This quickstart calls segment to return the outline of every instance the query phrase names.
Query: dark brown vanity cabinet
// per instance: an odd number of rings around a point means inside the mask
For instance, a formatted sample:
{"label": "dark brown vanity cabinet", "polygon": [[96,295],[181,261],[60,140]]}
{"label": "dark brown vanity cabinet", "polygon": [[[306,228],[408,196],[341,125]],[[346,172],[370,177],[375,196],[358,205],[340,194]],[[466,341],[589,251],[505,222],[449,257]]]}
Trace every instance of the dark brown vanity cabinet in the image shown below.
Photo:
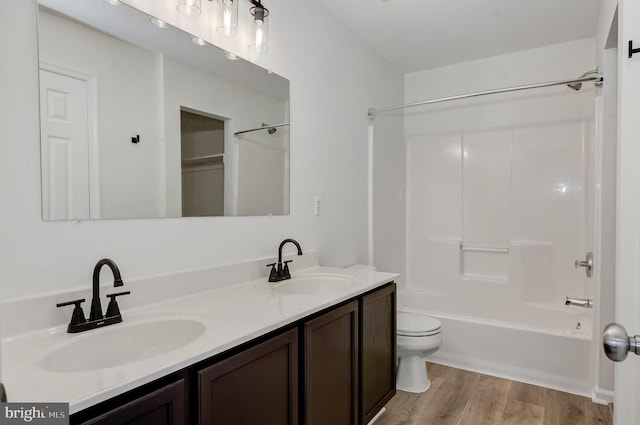
{"label": "dark brown vanity cabinet", "polygon": [[359,357],[358,334],[358,302],[354,301],[304,323],[304,412],[306,425],[358,425],[358,361]]}
{"label": "dark brown vanity cabinet", "polygon": [[292,329],[219,362],[198,372],[199,402],[199,425],[253,425],[257,424],[272,425],[298,425],[298,329]]}
{"label": "dark brown vanity cabinet", "polygon": [[360,351],[361,355],[360,366],[360,424],[366,425],[395,394],[396,390],[396,284],[391,284],[360,298]]}
{"label": "dark brown vanity cabinet", "polygon": [[396,293],[395,283],[391,283],[310,316],[254,341],[193,365],[71,416],[71,424],[94,425],[301,425],[366,425],[395,393],[395,343]]}
{"label": "dark brown vanity cabinet", "polygon": [[75,422],[72,415],[71,423],[78,423],[85,425],[186,425],[185,412],[185,382],[184,378],[127,402],[94,418],[81,422]]}

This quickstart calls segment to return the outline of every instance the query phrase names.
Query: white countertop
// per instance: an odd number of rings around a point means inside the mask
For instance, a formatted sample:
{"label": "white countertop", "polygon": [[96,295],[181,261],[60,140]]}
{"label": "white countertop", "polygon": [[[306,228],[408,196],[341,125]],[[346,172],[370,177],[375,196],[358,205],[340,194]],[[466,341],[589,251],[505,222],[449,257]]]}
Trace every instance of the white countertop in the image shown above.
{"label": "white countertop", "polygon": [[[358,280],[356,284],[326,293],[302,294],[289,294],[276,291],[266,278],[262,278],[164,300],[135,308],[133,300],[128,301],[131,308],[122,309],[123,323],[77,334],[66,334],[66,325],[9,336],[3,339],[4,382],[10,402],[70,402],[70,413],[74,413],[144,384],[220,353],[317,312],[394,280],[397,274],[316,266],[292,271],[293,277],[316,273],[330,273],[350,276]],[[193,319],[204,324],[207,328],[198,339],[167,353],[124,365],[82,372],[51,372],[42,366],[44,356],[57,346],[86,335],[109,331],[157,318],[180,318]]]}

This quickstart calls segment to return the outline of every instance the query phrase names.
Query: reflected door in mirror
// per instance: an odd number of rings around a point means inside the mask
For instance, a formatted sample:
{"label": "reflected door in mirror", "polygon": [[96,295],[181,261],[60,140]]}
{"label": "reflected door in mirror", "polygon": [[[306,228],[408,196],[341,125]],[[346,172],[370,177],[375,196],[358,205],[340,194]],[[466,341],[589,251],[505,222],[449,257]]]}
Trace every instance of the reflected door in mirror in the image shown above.
{"label": "reflected door in mirror", "polygon": [[43,216],[49,220],[72,219],[91,219],[89,179],[90,170],[89,141],[89,90],[87,81],[45,69],[40,69],[41,129],[42,180],[43,194]]}

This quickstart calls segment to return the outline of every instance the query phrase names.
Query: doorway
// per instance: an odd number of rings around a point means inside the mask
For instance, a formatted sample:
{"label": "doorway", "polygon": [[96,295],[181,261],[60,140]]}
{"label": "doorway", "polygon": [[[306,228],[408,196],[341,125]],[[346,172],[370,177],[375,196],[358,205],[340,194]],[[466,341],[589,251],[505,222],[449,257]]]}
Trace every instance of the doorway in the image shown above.
{"label": "doorway", "polygon": [[224,187],[225,121],[193,110],[186,110],[182,108],[181,113],[181,165],[182,187],[182,217],[209,216],[224,216]]}

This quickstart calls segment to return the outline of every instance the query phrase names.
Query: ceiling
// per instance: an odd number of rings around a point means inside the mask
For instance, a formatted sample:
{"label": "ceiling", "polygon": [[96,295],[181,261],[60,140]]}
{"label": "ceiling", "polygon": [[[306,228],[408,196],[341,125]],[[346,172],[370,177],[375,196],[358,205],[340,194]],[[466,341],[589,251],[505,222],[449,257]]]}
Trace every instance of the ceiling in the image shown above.
{"label": "ceiling", "polygon": [[524,50],[595,36],[601,0],[318,0],[335,15],[397,68],[407,73]]}

